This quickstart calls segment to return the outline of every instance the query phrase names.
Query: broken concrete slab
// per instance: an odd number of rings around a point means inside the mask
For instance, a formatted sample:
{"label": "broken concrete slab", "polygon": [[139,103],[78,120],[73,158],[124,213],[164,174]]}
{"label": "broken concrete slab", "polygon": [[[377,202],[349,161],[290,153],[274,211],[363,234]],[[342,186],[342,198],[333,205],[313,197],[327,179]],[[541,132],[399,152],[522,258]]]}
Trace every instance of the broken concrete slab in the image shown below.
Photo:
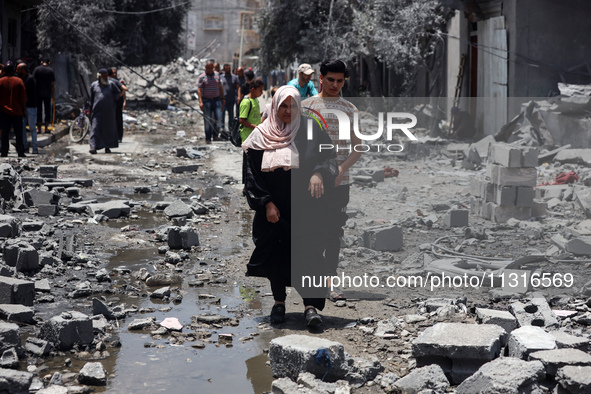
{"label": "broken concrete slab", "polygon": [[19,354],[22,352],[22,347],[19,332],[19,327],[17,324],[0,321],[0,354],[7,350],[11,348],[15,348]]}
{"label": "broken concrete slab", "polygon": [[15,371],[10,369],[0,368],[0,392],[5,393],[11,393],[20,394],[29,393],[29,389],[33,380],[33,374],[28,372]]}
{"label": "broken concrete slab", "polygon": [[511,332],[508,342],[509,356],[521,359],[527,359],[531,353],[541,350],[551,350],[556,348],[556,341],[553,336],[543,330],[542,328],[534,326],[523,326]]}
{"label": "broken concrete slab", "polygon": [[511,313],[507,311],[503,311],[481,308],[476,308],[477,321],[482,324],[494,324],[499,326],[503,328],[508,333],[510,333],[519,326],[516,319]]}
{"label": "broken concrete slab", "polygon": [[200,166],[199,164],[193,164],[191,165],[184,165],[172,167],[172,172],[175,173],[193,172],[198,170]]}
{"label": "broken concrete slab", "polygon": [[565,249],[568,252],[573,254],[577,256],[582,256],[591,255],[591,236],[583,236],[571,239],[566,242]]}
{"label": "broken concrete slab", "polygon": [[129,331],[140,330],[152,326],[155,322],[155,317],[147,317],[149,318],[135,319],[131,322],[128,325],[128,329]]}
{"label": "broken concrete slab", "polygon": [[0,358],[0,368],[3,368],[18,369],[19,365],[19,358],[15,349],[11,348],[12,349],[5,350],[2,354]]}
{"label": "broken concrete slab", "polygon": [[33,318],[34,314],[34,309],[18,304],[0,304],[0,319],[8,321],[30,324],[34,324],[35,322]]}
{"label": "broken concrete slab", "polygon": [[418,393],[424,390],[432,390],[436,392],[445,392],[450,386],[449,382],[440,366],[436,364],[432,364],[412,371],[407,375],[395,382],[393,386],[395,392],[408,393]]}
{"label": "broken concrete slab", "polygon": [[547,350],[534,352],[529,354],[529,360],[537,360],[541,361],[545,368],[547,374],[554,377],[559,369],[567,365],[580,366],[591,366],[591,355],[578,349],[555,349],[553,350]]}
{"label": "broken concrete slab", "polygon": [[84,366],[79,372],[77,377],[78,381],[82,384],[93,386],[105,386],[107,382],[107,373],[103,366],[101,362],[87,362]]}
{"label": "broken concrete slab", "polygon": [[572,335],[562,331],[553,331],[549,333],[555,338],[558,349],[569,348],[580,349],[578,350],[587,351],[589,348],[590,342],[589,338]]}
{"label": "broken concrete slab", "polygon": [[494,203],[487,203],[490,204],[490,220],[497,223],[506,223],[509,219],[514,218],[518,220],[526,220],[531,218],[531,207],[504,206],[499,205]]}
{"label": "broken concrete slab", "polygon": [[557,318],[544,298],[536,297],[527,302],[528,303],[516,302],[510,304],[509,309],[512,314],[516,317],[520,327],[531,325],[534,326],[543,327],[548,330],[554,330],[558,329],[560,325]]}
{"label": "broken concrete slab", "polygon": [[582,209],[588,219],[591,219],[591,188],[585,187],[575,187],[575,196],[576,200]]}
{"label": "broken concrete slab", "polygon": [[89,345],[94,340],[92,321],[89,316],[77,311],[69,311],[53,317],[44,323],[40,330],[39,337],[48,341],[54,346],[61,350],[70,350],[76,343]]}
{"label": "broken concrete slab", "polygon": [[187,204],[180,200],[175,200],[166,207],[164,209],[164,213],[169,219],[177,217],[181,217],[183,216],[189,218],[193,217],[193,211],[190,205]]}
{"label": "broken concrete slab", "polygon": [[49,342],[42,339],[33,337],[29,337],[26,341],[25,346],[25,350],[30,353],[36,356],[40,357],[44,357],[48,355],[51,349],[51,345]]}
{"label": "broken concrete slab", "polygon": [[34,282],[17,279],[8,277],[0,276],[0,303],[5,304],[21,304],[27,306],[32,306],[35,296],[35,287]]}
{"label": "broken concrete slab", "polygon": [[458,394],[468,394],[489,392],[490,393],[525,393],[544,392],[540,388],[540,383],[545,379],[545,372],[542,363],[538,361],[525,361],[513,358],[500,358],[485,364],[458,386],[457,391]]}
{"label": "broken concrete slab", "polygon": [[[346,357],[343,345],[337,342],[321,338],[303,335],[289,335],[277,338],[271,340],[269,351],[269,358],[274,376],[281,378],[288,377],[294,381],[301,372],[309,372],[326,381],[333,382],[346,376],[349,371]],[[329,357],[333,366],[329,368],[325,363],[317,363],[316,358],[324,354]]]}
{"label": "broken concrete slab", "polygon": [[113,219],[118,218],[124,216],[129,216],[131,209],[127,201],[120,200],[118,201],[112,201],[101,203],[88,204],[88,208],[89,208],[92,216],[96,215],[101,214],[108,217],[109,219]]}
{"label": "broken concrete slab", "polygon": [[377,227],[366,228],[363,234],[364,247],[375,250],[382,251],[398,251],[402,249],[403,245],[403,234],[401,228],[396,226],[375,226]]}
{"label": "broken concrete slab", "polygon": [[43,217],[53,216],[57,216],[59,213],[59,208],[57,205],[45,204],[41,204],[37,206],[37,215]]}
{"label": "broken concrete slab", "polygon": [[585,366],[566,366],[559,369],[556,375],[556,380],[559,384],[559,388],[558,393],[565,394],[591,394],[591,367]]}
{"label": "broken concrete slab", "polygon": [[59,204],[60,197],[59,193],[55,192],[44,191],[39,189],[27,189],[23,194],[25,204],[30,207],[36,207],[40,205],[55,205]]}
{"label": "broken concrete slab", "polygon": [[19,221],[13,216],[0,214],[0,238],[14,238],[19,236],[20,234]]}
{"label": "broken concrete slab", "polygon": [[198,235],[193,228],[189,226],[178,227],[170,227],[168,233],[168,246],[172,249],[180,249],[189,250],[193,246],[199,246],[199,239]]}
{"label": "broken concrete slab", "polygon": [[3,256],[7,265],[15,268],[17,272],[36,272],[39,268],[39,255],[37,250],[31,245],[23,241],[9,241],[5,244]]}
{"label": "broken concrete slab", "polygon": [[419,367],[435,363],[440,365],[452,384],[458,384],[471,375],[481,366],[487,362],[499,356],[506,334],[504,329],[495,325],[486,325],[451,323],[439,323],[428,328],[415,339],[412,344],[413,355],[416,359]]}
{"label": "broken concrete slab", "polygon": [[591,166],[591,149],[562,149],[556,153],[553,161],[558,162],[564,164],[568,163],[575,164],[579,164],[587,166]]}

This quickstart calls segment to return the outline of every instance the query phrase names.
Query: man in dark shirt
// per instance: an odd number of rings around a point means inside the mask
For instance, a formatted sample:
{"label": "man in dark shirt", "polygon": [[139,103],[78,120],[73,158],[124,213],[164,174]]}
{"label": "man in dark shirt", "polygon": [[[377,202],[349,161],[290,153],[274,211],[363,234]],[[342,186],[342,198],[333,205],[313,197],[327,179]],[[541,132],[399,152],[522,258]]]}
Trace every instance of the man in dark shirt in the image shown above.
{"label": "man in dark shirt", "polygon": [[117,74],[117,68],[113,67],[108,71],[109,80],[113,82],[119,89],[123,94],[117,99],[116,104],[116,121],[117,125],[118,137],[119,142],[122,142],[123,132],[123,123],[122,112],[125,107],[126,101],[126,97],[125,92],[128,90],[124,82],[118,79]]}
{"label": "man in dark shirt", "polygon": [[26,89],[27,100],[26,105],[26,111],[23,117],[23,137],[24,151],[28,153],[28,140],[25,125],[28,123],[31,136],[32,154],[38,154],[37,137],[36,123],[37,111],[36,86],[35,79],[28,73],[28,69],[26,63],[20,63],[17,67],[17,75],[22,79]]}
{"label": "man in dark shirt", "polygon": [[232,130],[233,126],[234,112],[237,96],[238,91],[240,88],[240,84],[237,75],[231,73],[231,68],[230,64],[224,64],[223,68],[224,74],[221,75],[221,79],[224,91],[224,96],[226,100],[225,107],[222,116],[222,130],[226,129],[225,128],[225,113],[228,112],[228,130]]}
{"label": "man in dark shirt", "polygon": [[19,157],[26,157],[23,148],[23,129],[23,115],[25,112],[27,96],[24,84],[22,80],[15,75],[15,65],[9,60],[4,67],[5,72],[5,76],[0,79],[0,124],[1,134],[0,157],[7,157],[9,148],[9,138],[11,127],[14,129],[16,144],[16,149]]}
{"label": "man in dark shirt", "polygon": [[49,133],[48,127],[51,120],[52,108],[51,104],[54,99],[54,89],[55,75],[53,70],[49,66],[50,62],[50,58],[43,58],[41,65],[35,68],[33,72],[33,76],[36,82],[38,106],[37,117],[37,128],[40,132],[43,119],[43,109],[45,109],[45,133]]}

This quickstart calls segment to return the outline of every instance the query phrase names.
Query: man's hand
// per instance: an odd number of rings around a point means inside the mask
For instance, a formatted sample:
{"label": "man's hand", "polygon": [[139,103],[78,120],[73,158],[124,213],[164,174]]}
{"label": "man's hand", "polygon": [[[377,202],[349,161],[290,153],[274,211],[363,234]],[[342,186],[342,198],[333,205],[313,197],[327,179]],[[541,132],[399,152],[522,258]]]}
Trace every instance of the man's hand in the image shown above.
{"label": "man's hand", "polygon": [[199,105],[200,110],[203,111],[204,111],[204,106],[203,102],[200,102]]}
{"label": "man's hand", "polygon": [[323,180],[321,173],[317,172],[316,172],[310,178],[308,190],[311,192],[311,196],[316,198],[320,198],[323,194],[324,193]]}
{"label": "man's hand", "polygon": [[338,187],[343,178],[344,174],[344,172],[341,166],[339,166],[339,173],[336,178],[335,181],[335,187]]}
{"label": "man's hand", "polygon": [[270,202],[266,204],[266,216],[268,221],[272,223],[276,223],[279,221],[280,215],[279,211],[275,204],[272,202]]}

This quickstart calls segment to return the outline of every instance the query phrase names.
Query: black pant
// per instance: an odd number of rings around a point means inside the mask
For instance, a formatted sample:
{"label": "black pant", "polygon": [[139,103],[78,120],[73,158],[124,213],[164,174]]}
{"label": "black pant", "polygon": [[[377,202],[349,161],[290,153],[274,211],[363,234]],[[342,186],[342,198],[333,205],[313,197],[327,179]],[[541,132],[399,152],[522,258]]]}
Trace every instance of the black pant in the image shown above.
{"label": "black pant", "polygon": [[123,132],[123,118],[122,120],[123,103],[117,103],[116,106],[116,122],[118,134],[118,140],[122,142]]}
{"label": "black pant", "polygon": [[350,185],[341,185],[332,190],[327,197],[331,203],[327,207],[328,223],[327,246],[326,244],[325,257],[327,266],[331,275],[335,275],[338,266],[340,249],[340,245],[341,239],[344,234],[343,227],[348,219],[346,210],[349,200]]}
{"label": "black pant", "polygon": [[38,98],[37,121],[38,125],[39,124],[43,123],[42,117],[43,111],[43,106],[45,109],[45,124],[47,124],[51,123],[51,98]]}
{"label": "black pant", "polygon": [[11,127],[14,129],[16,144],[16,148],[18,155],[24,154],[23,135],[23,116],[12,116],[0,111],[0,128],[2,131],[1,138],[0,153],[3,157],[7,156],[9,149],[9,138]]}

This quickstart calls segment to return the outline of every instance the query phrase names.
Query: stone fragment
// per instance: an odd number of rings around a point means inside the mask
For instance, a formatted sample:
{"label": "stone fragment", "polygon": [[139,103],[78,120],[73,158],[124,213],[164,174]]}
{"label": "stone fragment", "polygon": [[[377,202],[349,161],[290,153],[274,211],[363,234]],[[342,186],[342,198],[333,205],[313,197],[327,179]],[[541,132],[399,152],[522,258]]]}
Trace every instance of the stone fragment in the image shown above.
{"label": "stone fragment", "polygon": [[565,250],[568,252],[573,254],[577,256],[582,256],[591,255],[591,237],[587,236],[575,238],[567,241],[565,245]]}
{"label": "stone fragment", "polygon": [[49,204],[39,204],[37,207],[37,215],[42,217],[53,216],[57,216],[59,212],[59,208],[57,205]]}
{"label": "stone fragment", "polygon": [[188,226],[184,226],[182,227],[171,227],[168,233],[168,246],[172,249],[180,249],[189,250],[193,246],[199,246],[199,240],[198,235],[192,227]]}
{"label": "stone fragment", "polygon": [[531,216],[531,207],[504,206],[499,205],[495,203],[490,203],[490,220],[497,223],[504,223],[513,218],[520,220],[528,220]]}
{"label": "stone fragment", "polygon": [[551,330],[558,329],[560,325],[557,318],[544,298],[538,297],[532,299],[525,304],[521,302],[515,302],[509,305],[510,312],[516,317],[520,327],[531,325],[541,327]]}
{"label": "stone fragment", "polygon": [[199,164],[193,164],[191,165],[184,165],[172,167],[172,172],[175,173],[192,172],[197,171],[200,166]]}
{"label": "stone fragment", "polygon": [[403,243],[403,235],[400,227],[392,226],[379,226],[366,229],[363,235],[364,247],[375,250],[382,251],[398,251],[402,249]]}
{"label": "stone fragment", "polygon": [[90,211],[92,216],[99,215],[103,215],[111,219],[118,218],[124,216],[129,216],[131,209],[127,201],[121,201],[111,201],[103,203],[98,203],[88,204],[88,208]]}
{"label": "stone fragment", "polygon": [[183,327],[183,326],[178,319],[178,318],[171,317],[166,317],[162,322],[158,323],[163,327],[167,328],[168,330],[175,331],[181,331]]}
{"label": "stone fragment", "polygon": [[556,380],[559,384],[560,388],[563,391],[558,390],[558,393],[563,394],[591,394],[591,367],[585,366],[566,366],[560,369],[559,369],[556,375]]}
{"label": "stone fragment", "polygon": [[51,292],[51,287],[48,279],[46,278],[39,280],[34,282],[34,287],[36,292],[48,293]]}
{"label": "stone fragment", "polygon": [[569,348],[580,349],[578,350],[587,351],[589,348],[590,340],[588,338],[571,335],[562,331],[553,331],[549,333],[555,338],[558,349]]}
{"label": "stone fragment", "polygon": [[529,360],[537,360],[541,361],[545,368],[547,374],[554,377],[559,369],[567,365],[586,366],[591,366],[591,355],[580,350],[576,349],[555,349],[553,350],[547,350],[534,352],[529,354]]}
{"label": "stone fragment", "polygon": [[113,313],[113,311],[102,301],[96,298],[93,298],[92,303],[93,301],[93,315],[103,315],[105,318],[109,319],[113,319],[114,318]]}
{"label": "stone fragment", "polygon": [[495,325],[486,325],[451,323],[440,323],[428,328],[415,339],[412,344],[413,355],[416,359],[419,367],[431,364],[439,364],[452,384],[458,384],[471,375],[483,364],[499,356],[506,333],[504,329]]}
{"label": "stone fragment", "polygon": [[14,240],[6,243],[3,256],[6,263],[10,266],[15,268],[17,272],[33,272],[39,270],[39,255],[37,250],[31,245],[25,242]]}
{"label": "stone fragment", "polygon": [[5,304],[21,304],[27,306],[32,306],[35,295],[35,289],[34,282],[17,279],[8,277],[0,276],[0,303]]}
{"label": "stone fragment", "polygon": [[103,366],[100,362],[87,362],[82,369],[78,372],[78,381],[82,384],[94,386],[105,386],[107,381],[107,375],[106,371]]}
{"label": "stone fragment", "polygon": [[22,230],[25,231],[38,231],[42,229],[44,224],[44,222],[40,221],[28,221],[22,223]]}
{"label": "stone fragment", "polygon": [[469,377],[457,387],[457,394],[492,393],[499,393],[512,394],[545,392],[540,390],[539,383],[545,379],[545,372],[542,363],[538,361],[525,361],[513,358],[500,358],[487,363],[478,369],[473,375]]}
{"label": "stone fragment", "polygon": [[50,192],[37,189],[29,189],[24,192],[24,196],[25,204],[30,207],[37,207],[41,205],[55,205],[59,204],[60,197],[59,193],[55,192]]}
{"label": "stone fragment", "polygon": [[3,368],[18,369],[19,365],[19,358],[15,349],[11,348],[12,349],[5,350],[2,354],[0,358],[0,368]]}
{"label": "stone fragment", "polygon": [[507,311],[501,311],[489,309],[480,308],[476,308],[476,312],[477,318],[479,323],[486,324],[493,324],[497,325],[501,327],[508,333],[509,333],[518,327],[517,320],[512,314]]}
{"label": "stone fragment", "polygon": [[455,209],[457,210],[451,210],[447,212],[444,218],[444,224],[448,227],[465,227],[469,225],[469,210],[461,210]]}
{"label": "stone fragment", "polygon": [[508,343],[508,350],[509,356],[521,359],[527,359],[529,354],[540,350],[551,350],[556,348],[556,342],[553,336],[545,332],[542,328],[534,326],[524,326],[510,332]]}
{"label": "stone fragment", "polygon": [[170,219],[171,218],[180,217],[184,216],[189,218],[193,216],[193,211],[190,205],[187,204],[180,200],[176,200],[169,204],[164,210],[164,214]]}
{"label": "stone fragment", "polygon": [[130,331],[137,330],[141,330],[148,327],[152,326],[155,321],[155,317],[149,317],[151,318],[135,319],[130,323],[128,325],[128,330]]}
{"label": "stone fragment", "polygon": [[64,312],[58,316],[54,316],[44,323],[40,331],[39,337],[48,341],[54,346],[61,350],[69,350],[76,344],[90,344],[94,338],[92,323],[91,319],[85,314],[75,311]]}
{"label": "stone fragment", "polygon": [[19,236],[20,234],[19,224],[18,220],[14,217],[9,215],[4,215],[0,214],[0,238],[14,238]]}
{"label": "stone fragment", "polygon": [[23,305],[17,304],[0,304],[0,318],[4,320],[21,323],[34,324],[33,315],[34,317],[34,310],[31,308]]}
{"label": "stone fragment", "polygon": [[436,392],[445,392],[450,386],[449,382],[440,366],[436,364],[432,364],[424,367],[415,369],[410,373],[394,383],[394,389],[404,393],[418,393],[424,390],[432,390]]}
{"label": "stone fragment", "polygon": [[289,378],[285,377],[283,378],[277,379],[272,382],[271,389],[272,394],[291,394],[300,392],[299,385]]}
{"label": "stone fragment", "polygon": [[[343,345],[337,342],[321,338],[303,335],[289,335],[277,338],[271,341],[269,352],[269,358],[274,376],[279,377],[288,377],[295,380],[300,373],[305,372],[309,372],[313,374],[318,378],[331,382],[345,377],[348,371],[346,358]],[[322,360],[326,357],[329,357],[333,366],[330,368],[324,363],[316,363],[317,358]]]}
{"label": "stone fragment", "polygon": [[488,160],[492,163],[501,165],[507,167],[522,167],[522,153],[520,149],[514,146],[508,144],[502,143],[497,143],[495,144],[491,144],[490,149]]}
{"label": "stone fragment", "polygon": [[48,355],[51,349],[51,345],[49,342],[42,339],[33,337],[29,337],[26,341],[25,346],[25,350],[30,353],[36,356],[40,357],[44,357]]}
{"label": "stone fragment", "polygon": [[171,295],[171,292],[170,287],[163,287],[156,290],[150,294],[150,298],[153,298],[162,299]]}

